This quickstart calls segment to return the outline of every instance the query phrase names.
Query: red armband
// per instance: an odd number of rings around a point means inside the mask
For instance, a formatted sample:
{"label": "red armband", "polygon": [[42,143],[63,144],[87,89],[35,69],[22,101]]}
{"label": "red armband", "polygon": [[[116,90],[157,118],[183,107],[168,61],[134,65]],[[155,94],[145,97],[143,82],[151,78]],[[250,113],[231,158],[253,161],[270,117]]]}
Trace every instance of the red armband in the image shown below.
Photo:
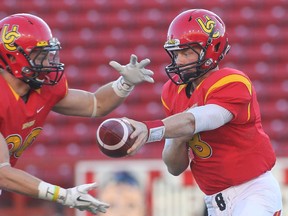
{"label": "red armband", "polygon": [[147,143],[159,141],[164,137],[165,132],[165,128],[164,123],[160,120],[155,120],[153,121],[145,121],[143,122],[146,126],[148,130],[148,136]]}

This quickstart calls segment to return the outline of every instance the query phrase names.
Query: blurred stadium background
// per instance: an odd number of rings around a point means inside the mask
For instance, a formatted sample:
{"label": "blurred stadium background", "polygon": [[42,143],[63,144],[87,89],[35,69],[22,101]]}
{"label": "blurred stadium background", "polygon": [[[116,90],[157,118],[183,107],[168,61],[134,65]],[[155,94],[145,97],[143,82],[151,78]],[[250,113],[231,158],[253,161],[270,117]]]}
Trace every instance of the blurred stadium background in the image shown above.
{"label": "blurred stadium background", "polygon": [[[170,61],[163,47],[166,37],[167,28],[172,20],[179,12],[191,8],[202,8],[211,10],[220,15],[226,24],[232,49],[221,65],[240,69],[248,74],[256,87],[261,108],[264,128],[270,136],[277,155],[281,159],[288,156],[288,29],[288,0],[205,0],[201,1],[193,0],[71,0],[1,0],[0,20],[10,14],[23,12],[37,15],[43,18],[50,26],[54,35],[61,41],[62,45],[61,57],[66,66],[66,74],[71,88],[77,88],[94,91],[101,85],[116,79],[119,74],[108,65],[109,60],[116,60],[125,65],[129,60],[130,54],[135,53],[140,60],[147,57],[151,59],[150,67],[155,73],[155,84],[143,84],[137,87],[123,105],[117,109],[107,117],[98,119],[88,119],[73,117],[67,117],[51,113],[40,137],[21,158],[16,166],[49,182],[66,187],[73,187],[75,183],[75,165],[82,160],[110,160],[99,152],[95,143],[95,132],[99,124],[108,117],[120,117],[125,116],[141,120],[156,119],[164,117],[160,101],[161,86],[167,79],[164,68]],[[72,209],[10,193],[4,192],[0,199],[0,216],[18,216],[22,215],[37,216],[57,216],[76,215]],[[148,145],[132,158],[136,160],[147,159],[160,159],[163,143],[159,142]],[[284,184],[288,185],[288,169],[284,168],[281,177]]]}

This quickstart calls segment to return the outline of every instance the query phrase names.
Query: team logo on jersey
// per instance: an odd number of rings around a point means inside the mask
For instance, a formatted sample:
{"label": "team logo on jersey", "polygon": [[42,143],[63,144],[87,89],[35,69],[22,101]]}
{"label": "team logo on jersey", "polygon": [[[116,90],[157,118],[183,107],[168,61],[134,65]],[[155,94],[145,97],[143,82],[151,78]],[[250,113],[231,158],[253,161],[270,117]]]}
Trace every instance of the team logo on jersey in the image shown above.
{"label": "team logo on jersey", "polygon": [[[206,15],[205,18],[206,19],[204,22],[201,18],[197,18],[196,20],[199,24],[200,26],[203,30],[203,31],[209,35],[212,31],[213,29],[216,25],[215,21],[210,18],[210,17]],[[221,35],[220,34],[219,30],[214,30],[213,36],[211,37],[216,38],[217,38]]]}
{"label": "team logo on jersey", "polygon": [[14,51],[16,50],[16,46],[14,44],[15,40],[17,40],[21,35],[18,31],[19,26],[17,25],[13,25],[11,31],[8,30],[9,26],[10,25],[4,25],[1,35],[1,39],[3,43],[5,48],[10,51]]}
{"label": "team logo on jersey", "polygon": [[22,129],[25,129],[30,127],[34,125],[35,124],[35,120],[32,121],[28,122],[27,122],[22,125]]}

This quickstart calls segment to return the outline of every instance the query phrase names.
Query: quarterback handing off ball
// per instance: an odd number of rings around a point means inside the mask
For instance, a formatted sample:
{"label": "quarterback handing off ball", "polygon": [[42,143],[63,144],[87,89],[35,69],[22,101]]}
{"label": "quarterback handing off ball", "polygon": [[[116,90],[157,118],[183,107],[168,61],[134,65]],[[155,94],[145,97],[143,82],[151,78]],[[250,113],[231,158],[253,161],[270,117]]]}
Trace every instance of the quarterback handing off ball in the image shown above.
{"label": "quarterback handing off ball", "polygon": [[127,155],[127,151],[133,144],[135,140],[136,139],[130,139],[130,136],[134,129],[132,127],[129,122],[124,119],[121,119],[111,118],[102,122],[97,130],[97,139],[98,145],[101,151],[106,155],[114,158],[123,157]]}

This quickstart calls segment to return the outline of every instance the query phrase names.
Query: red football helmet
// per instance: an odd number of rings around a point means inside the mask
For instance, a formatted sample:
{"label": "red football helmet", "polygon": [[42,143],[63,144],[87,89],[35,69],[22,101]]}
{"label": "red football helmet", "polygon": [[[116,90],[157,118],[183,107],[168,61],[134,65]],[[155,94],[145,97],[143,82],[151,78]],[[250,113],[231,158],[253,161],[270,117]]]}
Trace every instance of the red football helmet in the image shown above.
{"label": "red football helmet", "polygon": [[29,14],[15,14],[5,18],[0,21],[1,38],[0,39],[0,67],[5,69],[16,77],[22,80],[30,85],[30,87],[35,89],[40,88],[43,84],[48,85],[55,85],[61,78],[64,71],[64,64],[60,63],[59,58],[60,43],[57,39],[52,37],[51,31],[48,25],[39,17]]}
{"label": "red football helmet", "polygon": [[[225,29],[225,24],[216,14],[210,11],[202,9],[192,9],[183,12],[174,18],[169,27],[167,35],[167,40],[164,46],[165,49],[168,53],[172,61],[172,63],[165,68],[167,74],[172,81],[177,85],[186,84],[202,76],[207,72],[215,68],[228,52],[230,47]],[[184,65],[177,65],[175,60],[176,56],[175,51],[183,50],[184,49],[191,49],[198,54],[198,60]],[[198,52],[194,48],[200,49],[202,51]]]}

